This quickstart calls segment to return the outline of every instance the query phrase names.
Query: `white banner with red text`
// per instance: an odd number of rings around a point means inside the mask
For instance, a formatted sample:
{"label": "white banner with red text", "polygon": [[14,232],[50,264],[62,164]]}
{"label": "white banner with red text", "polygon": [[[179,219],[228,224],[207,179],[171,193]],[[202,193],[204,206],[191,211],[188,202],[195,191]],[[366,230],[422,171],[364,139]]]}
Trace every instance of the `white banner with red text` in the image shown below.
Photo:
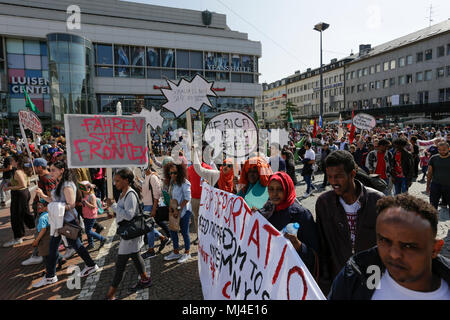
{"label": "white banner with red text", "polygon": [[199,256],[198,260],[199,272],[204,299],[212,300],[325,300],[325,297],[291,243],[258,212],[252,212],[243,199],[235,195],[215,188],[204,182],[200,203],[198,232],[199,238],[198,252]]}

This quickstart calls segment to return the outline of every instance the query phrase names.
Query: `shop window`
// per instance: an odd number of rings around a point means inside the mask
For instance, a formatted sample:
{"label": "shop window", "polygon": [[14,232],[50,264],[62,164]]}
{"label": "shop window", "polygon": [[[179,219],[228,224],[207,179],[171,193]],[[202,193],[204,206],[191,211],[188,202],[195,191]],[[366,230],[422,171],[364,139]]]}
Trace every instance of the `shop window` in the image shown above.
{"label": "shop window", "polygon": [[126,66],[130,65],[130,57],[129,46],[115,45],[114,48],[115,61],[115,65],[126,65]]}
{"label": "shop window", "polygon": [[184,69],[188,69],[189,67],[189,51],[181,50],[177,50],[176,52],[177,68]]}
{"label": "shop window", "polygon": [[[161,57],[162,67],[167,68],[174,68],[175,64],[175,59],[174,50],[172,49],[161,49]],[[174,79],[175,77],[175,72],[168,72],[167,74],[173,75],[171,76],[173,77],[169,79]]]}
{"label": "shop window", "polygon": [[112,67],[108,67],[104,66],[102,67],[98,66],[96,69],[96,76],[99,77],[113,77],[113,69]]}
{"label": "shop window", "polygon": [[112,65],[113,63],[112,45],[105,45],[97,44],[96,47],[96,63],[99,64],[103,64]]}
{"label": "shop window", "polygon": [[150,67],[159,67],[161,66],[160,55],[160,49],[158,48],[147,48],[147,65]]}
{"label": "shop window", "polygon": [[115,69],[115,76],[118,77],[130,77],[130,69],[129,67],[125,67],[117,66],[113,69]]}
{"label": "shop window", "polygon": [[[135,47],[133,45],[130,49],[131,58],[130,65],[133,66],[140,67],[144,67],[145,65],[145,48],[143,47]],[[139,75],[141,72],[142,71],[138,71]]]}
{"label": "shop window", "polygon": [[175,71],[173,70],[165,70],[163,69],[161,74],[162,78],[173,79],[175,79]]}
{"label": "shop window", "polygon": [[191,51],[190,54],[190,68],[193,69],[203,69],[203,56],[202,52],[195,51]]}
{"label": "shop window", "polygon": [[17,39],[12,39],[8,38],[7,40],[6,38],[6,43],[7,53],[12,54],[24,54],[23,44],[23,40]]}

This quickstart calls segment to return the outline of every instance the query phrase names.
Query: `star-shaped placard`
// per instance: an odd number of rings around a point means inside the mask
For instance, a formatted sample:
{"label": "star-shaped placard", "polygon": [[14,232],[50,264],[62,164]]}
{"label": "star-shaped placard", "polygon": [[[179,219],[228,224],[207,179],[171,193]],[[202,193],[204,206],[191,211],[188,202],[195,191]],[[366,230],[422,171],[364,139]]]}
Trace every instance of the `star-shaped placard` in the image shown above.
{"label": "star-shaped placard", "polygon": [[199,75],[196,75],[190,82],[183,79],[177,84],[167,80],[170,89],[160,89],[168,101],[163,107],[174,113],[176,117],[178,117],[191,108],[197,111],[199,111],[203,104],[205,104],[210,107],[213,107],[208,97],[209,96],[217,96],[212,89],[214,82],[209,82]]}
{"label": "star-shaped placard", "polygon": [[161,129],[162,128],[162,124],[164,120],[164,118],[160,115],[161,111],[156,111],[153,107],[151,111],[147,110],[149,109],[143,108],[139,115],[145,117],[146,119],[146,123],[150,125],[153,129],[157,129],[158,125]]}

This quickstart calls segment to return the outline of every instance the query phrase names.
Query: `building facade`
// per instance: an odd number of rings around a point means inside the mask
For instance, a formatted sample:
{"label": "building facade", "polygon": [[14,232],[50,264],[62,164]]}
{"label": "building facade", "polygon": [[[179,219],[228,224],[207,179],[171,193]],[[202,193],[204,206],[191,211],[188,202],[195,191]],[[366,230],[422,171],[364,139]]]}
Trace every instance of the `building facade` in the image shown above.
{"label": "building facade", "polygon": [[380,117],[387,117],[387,119],[422,116],[438,117],[440,115],[450,114],[449,105],[445,103],[450,101],[450,19],[446,21],[375,47],[366,46],[362,45],[357,58],[346,64],[346,110],[366,110],[375,114]]}
{"label": "building facade", "polygon": [[[298,73],[287,78],[287,100],[295,105],[298,110],[294,117],[294,123],[298,122],[302,126],[309,124],[311,119],[318,118],[320,113],[320,69],[318,68],[313,70],[309,69],[303,73]],[[344,90],[345,83],[344,70],[345,64],[352,60],[350,58],[346,58],[338,61],[334,59],[328,64],[323,66],[323,121],[332,121],[339,118],[339,112],[345,109]]]}
{"label": "building facade", "polygon": [[282,111],[285,109],[287,101],[286,86],[286,79],[283,79],[270,84],[263,84],[263,94],[262,98],[257,99],[256,107],[256,111],[259,125],[265,128],[274,128],[279,127],[284,125],[286,119],[283,119],[281,115]]}
{"label": "building facade", "polygon": [[[115,114],[117,102],[121,102],[124,115],[139,112],[143,107],[159,109],[166,101],[160,89],[167,86],[167,79],[176,82],[183,78],[189,80],[198,74],[215,83],[213,89],[218,96],[210,98],[214,108],[204,106],[199,113],[191,111],[195,120],[202,113],[206,120],[219,112],[238,109],[253,115],[256,98],[263,94],[259,80],[258,61],[261,56],[261,43],[249,40],[247,34],[230,30],[226,23],[226,16],[221,14],[148,5],[115,0],[77,1],[80,12],[80,29],[69,29],[71,13],[66,11],[74,2],[69,0],[15,1],[0,1],[0,111],[3,119],[7,119],[9,132],[18,134],[17,121],[18,110],[26,108],[22,90],[26,90],[41,112],[39,116],[46,127],[61,124],[65,113]],[[172,112],[162,112],[165,119],[163,126],[175,128],[178,124]]]}

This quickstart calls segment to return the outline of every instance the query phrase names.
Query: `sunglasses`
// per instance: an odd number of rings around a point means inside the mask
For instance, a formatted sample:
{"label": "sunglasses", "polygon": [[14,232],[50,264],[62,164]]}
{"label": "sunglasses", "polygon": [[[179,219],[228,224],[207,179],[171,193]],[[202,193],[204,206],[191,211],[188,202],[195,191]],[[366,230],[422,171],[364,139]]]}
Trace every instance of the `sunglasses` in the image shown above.
{"label": "sunglasses", "polygon": [[233,164],[224,164],[224,167],[233,168]]}
{"label": "sunglasses", "polygon": [[177,172],[170,172],[170,175],[177,175]]}

